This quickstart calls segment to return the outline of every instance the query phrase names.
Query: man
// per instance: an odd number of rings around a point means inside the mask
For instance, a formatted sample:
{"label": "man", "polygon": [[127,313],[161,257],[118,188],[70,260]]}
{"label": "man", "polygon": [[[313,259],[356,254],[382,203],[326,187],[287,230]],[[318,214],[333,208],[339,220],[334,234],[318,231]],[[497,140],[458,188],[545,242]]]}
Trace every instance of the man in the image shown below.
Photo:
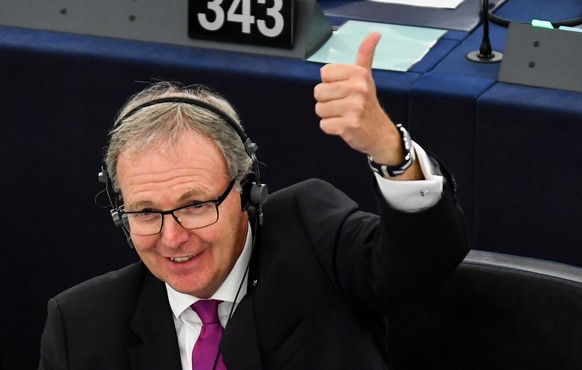
{"label": "man", "polygon": [[[380,216],[362,212],[353,201],[327,183],[312,179],[266,196],[257,171],[253,148],[239,125],[234,111],[225,100],[202,89],[190,90],[163,83],[139,93],[122,110],[111,133],[106,155],[107,174],[112,194],[113,215],[140,256],[141,262],[88,281],[56,296],[49,303],[49,312],[41,346],[41,369],[240,369],[390,369],[385,319],[391,307],[449,274],[466,255],[468,244],[463,218],[454,198],[451,180],[437,174],[439,165],[409,140],[405,130],[391,121],[377,101],[371,66],[379,34],[371,34],[362,42],[355,65],[327,65],[321,69],[322,83],[315,87],[316,108],[323,132],[339,136],[354,149],[368,155],[375,171]],[[200,302],[216,302],[219,317],[209,324],[197,307]],[[201,351],[211,327],[223,336]],[[209,354],[208,365],[198,363]]]}

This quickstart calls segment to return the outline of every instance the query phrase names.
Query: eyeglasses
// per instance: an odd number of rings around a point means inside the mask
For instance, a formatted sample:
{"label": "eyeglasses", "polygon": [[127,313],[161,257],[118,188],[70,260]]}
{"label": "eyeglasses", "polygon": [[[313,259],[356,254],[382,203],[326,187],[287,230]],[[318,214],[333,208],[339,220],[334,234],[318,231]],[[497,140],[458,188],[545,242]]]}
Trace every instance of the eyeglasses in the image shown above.
{"label": "eyeglasses", "polygon": [[172,215],[176,222],[185,229],[200,229],[211,225],[217,222],[219,218],[219,212],[218,208],[228,195],[232,189],[236,180],[232,178],[226,190],[216,199],[202,202],[196,201],[188,205],[165,211],[141,210],[143,211],[125,211],[123,206],[120,207],[120,213],[123,224],[127,231],[134,235],[144,236],[153,235],[160,233],[163,227],[165,215]]}

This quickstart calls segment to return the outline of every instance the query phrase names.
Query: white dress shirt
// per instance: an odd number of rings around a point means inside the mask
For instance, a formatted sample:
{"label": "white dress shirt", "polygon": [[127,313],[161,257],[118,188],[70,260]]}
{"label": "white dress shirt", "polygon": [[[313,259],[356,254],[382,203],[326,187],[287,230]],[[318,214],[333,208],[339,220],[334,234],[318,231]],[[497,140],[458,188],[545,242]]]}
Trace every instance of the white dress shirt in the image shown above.
{"label": "white dress shirt", "polygon": [[[407,212],[416,212],[430,207],[438,202],[442,194],[443,182],[442,176],[434,175],[430,161],[424,150],[414,142],[414,150],[426,180],[416,181],[396,181],[384,178],[376,174],[377,181],[387,203],[396,209]],[[182,369],[191,369],[191,360],[193,347],[200,333],[202,324],[201,320],[198,315],[189,307],[199,299],[193,296],[177,292],[166,283],[167,292],[175,324],[181,359]],[[237,304],[244,297],[247,291],[247,276],[245,272],[251,254],[252,232],[249,224],[245,246],[233,269],[219,289],[211,298],[223,301],[218,308],[219,320],[225,328],[236,298]]]}
{"label": "white dress shirt", "polygon": [[[191,369],[192,365],[192,350],[201,330],[202,322],[199,316],[189,307],[199,299],[193,296],[178,292],[166,284],[167,292],[172,312],[178,340],[181,360],[183,369]],[[248,263],[250,259],[252,234],[250,224],[249,226],[245,246],[241,255],[225,281],[217,291],[210,299],[215,299],[223,301],[218,308],[218,315],[222,326],[226,327],[227,322],[236,297],[236,303],[240,302],[247,292],[247,277],[245,273]]]}

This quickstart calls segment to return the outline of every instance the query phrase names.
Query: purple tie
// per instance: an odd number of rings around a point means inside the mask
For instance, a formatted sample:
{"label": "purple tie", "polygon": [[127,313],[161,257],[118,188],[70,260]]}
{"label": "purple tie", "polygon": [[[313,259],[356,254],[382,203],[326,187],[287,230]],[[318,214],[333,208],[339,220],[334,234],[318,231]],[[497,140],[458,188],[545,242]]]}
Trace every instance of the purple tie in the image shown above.
{"label": "purple tie", "polygon": [[202,326],[200,335],[195,344],[192,355],[192,370],[227,370],[222,361],[222,356],[219,350],[219,346],[222,335],[223,329],[219,321],[217,308],[221,301],[217,300],[199,300],[190,307],[198,314],[202,322]]}

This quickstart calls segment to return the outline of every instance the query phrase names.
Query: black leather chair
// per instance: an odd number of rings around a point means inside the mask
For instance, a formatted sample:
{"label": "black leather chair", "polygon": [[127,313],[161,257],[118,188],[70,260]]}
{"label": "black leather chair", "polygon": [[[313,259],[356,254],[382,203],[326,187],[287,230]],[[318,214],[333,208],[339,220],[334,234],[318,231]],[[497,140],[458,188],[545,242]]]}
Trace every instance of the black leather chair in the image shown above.
{"label": "black leather chair", "polygon": [[451,277],[422,297],[418,297],[397,308],[390,318],[390,343],[394,370],[424,369],[468,370],[477,369],[543,369],[547,370],[582,369],[582,268],[529,258],[472,250]]}

